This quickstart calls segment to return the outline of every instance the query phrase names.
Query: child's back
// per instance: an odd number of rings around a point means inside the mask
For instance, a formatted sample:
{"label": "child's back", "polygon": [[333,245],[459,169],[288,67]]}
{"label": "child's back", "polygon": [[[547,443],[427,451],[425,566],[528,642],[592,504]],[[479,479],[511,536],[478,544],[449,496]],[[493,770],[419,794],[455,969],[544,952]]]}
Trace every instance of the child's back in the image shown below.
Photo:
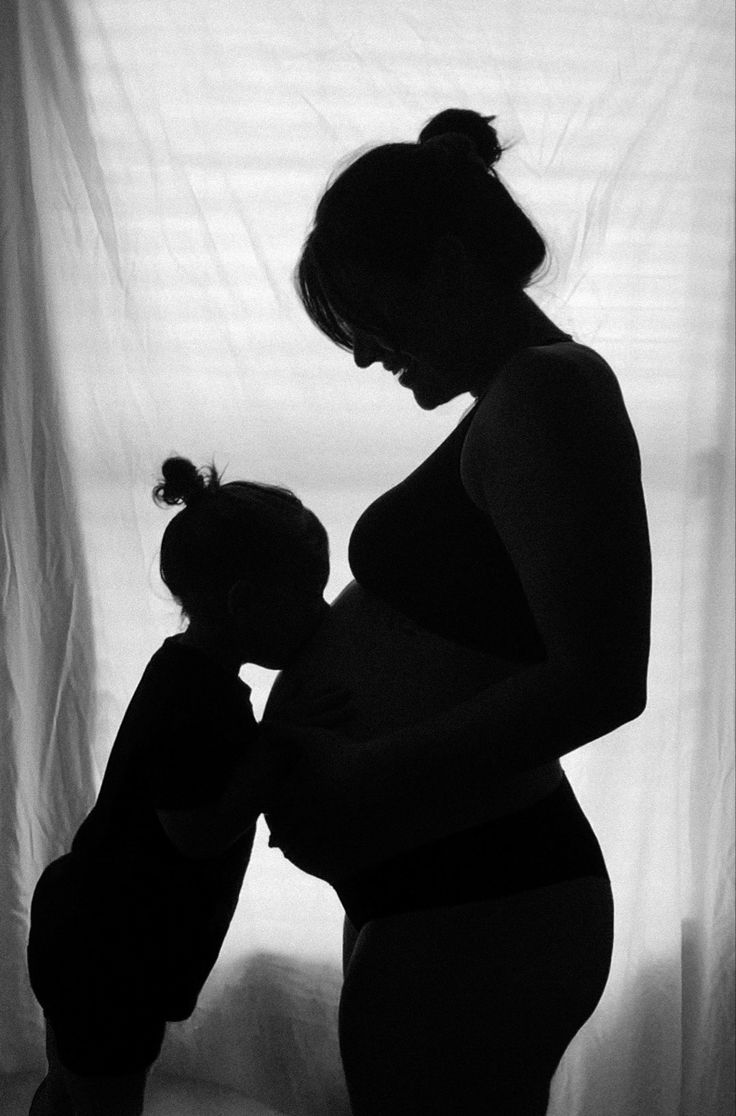
{"label": "child's back", "polygon": [[[64,991],[75,953],[83,965],[91,964],[90,950],[100,962],[113,954],[117,975],[137,984],[144,973],[148,1001],[167,1020],[187,1018],[215,960],[236,904],[253,842],[254,826],[221,855],[198,860],[180,853],[164,833],[157,811],[189,810],[210,804],[221,794],[236,763],[246,757],[257,732],[246,683],[229,675],[206,655],[172,637],[152,656],[126,712],[109,759],[96,805],[80,827],[68,855],[48,867],[37,888],[32,913],[33,926],[44,928],[29,939],[29,968],[36,997],[47,1007],[60,997],[68,1004]],[[74,888],[75,906],[66,902],[55,918],[41,918],[40,907],[56,904],[60,889]],[[63,988],[54,988],[61,975]]]}

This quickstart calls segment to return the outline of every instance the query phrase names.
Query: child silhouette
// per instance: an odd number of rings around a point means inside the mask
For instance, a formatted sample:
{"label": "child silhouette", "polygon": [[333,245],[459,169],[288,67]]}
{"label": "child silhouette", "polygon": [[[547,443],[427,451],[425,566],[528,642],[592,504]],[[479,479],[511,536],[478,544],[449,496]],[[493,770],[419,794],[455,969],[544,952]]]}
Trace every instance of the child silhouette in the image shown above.
{"label": "child silhouette", "polygon": [[[95,805],[78,830],[69,851],[46,867],[33,894],[27,963],[32,987],[46,1017],[48,1072],[32,1100],[30,1116],[134,1116],[142,1112],[147,1073],[160,1051],[167,1021],[187,1019],[217,958],[235,908],[254,839],[255,825],[279,767],[252,712],[249,688],[237,675],[247,661],[273,669],[284,666],[318,626],[329,607],[322,598],[329,572],[329,543],[322,523],[288,489],[243,481],[221,482],[214,465],[198,469],[185,458],[167,458],[152,496],[159,505],[186,505],[167,525],[161,546],[160,575],[189,620],[185,632],[167,638],[150,660],[122,720]],[[313,707],[322,724],[329,723],[331,700],[322,696]]]}

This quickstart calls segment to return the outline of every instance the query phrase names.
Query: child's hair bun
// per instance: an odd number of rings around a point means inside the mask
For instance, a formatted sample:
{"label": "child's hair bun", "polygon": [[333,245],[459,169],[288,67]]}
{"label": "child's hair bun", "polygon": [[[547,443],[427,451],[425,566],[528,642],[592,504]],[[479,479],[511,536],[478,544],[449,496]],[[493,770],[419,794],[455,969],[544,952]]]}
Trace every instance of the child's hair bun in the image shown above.
{"label": "child's hair bun", "polygon": [[207,493],[219,489],[219,476],[214,464],[198,468],[189,460],[178,456],[172,456],[164,461],[161,471],[163,479],[153,488],[153,500],[160,505],[191,504]]}
{"label": "child's hair bun", "polygon": [[[419,143],[423,144],[433,141],[439,141],[448,147],[455,147],[459,153],[463,152],[481,162],[486,170],[490,170],[500,159],[504,149],[499,143],[496,131],[491,125],[496,116],[484,116],[472,110],[453,108],[442,111],[431,119],[420,132]],[[462,141],[458,142],[459,137],[463,137]]]}

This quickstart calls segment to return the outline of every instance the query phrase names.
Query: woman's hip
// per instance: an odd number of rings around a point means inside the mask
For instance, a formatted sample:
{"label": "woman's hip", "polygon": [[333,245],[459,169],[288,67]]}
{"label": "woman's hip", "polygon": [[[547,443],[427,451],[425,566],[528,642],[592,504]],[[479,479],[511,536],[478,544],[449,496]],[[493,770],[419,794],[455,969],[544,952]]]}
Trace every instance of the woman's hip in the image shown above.
{"label": "woman's hip", "polygon": [[356,930],[377,919],[412,911],[463,906],[533,891],[561,882],[593,877],[609,880],[606,866],[597,838],[564,775],[554,791],[523,809],[403,852],[341,882],[335,887]]}
{"label": "woman's hip", "polygon": [[[587,967],[591,973],[608,974],[613,949],[614,903],[610,879],[595,875],[560,881],[533,889],[471,902],[405,911],[373,920],[359,930],[355,929],[348,969],[359,956],[379,956],[388,968],[402,967],[410,957],[423,965],[422,958],[434,957],[433,969],[464,974],[471,970],[481,971],[494,982],[501,973],[513,970],[517,979],[524,971],[559,971],[562,967],[577,971]],[[346,919],[348,932],[352,924]]]}

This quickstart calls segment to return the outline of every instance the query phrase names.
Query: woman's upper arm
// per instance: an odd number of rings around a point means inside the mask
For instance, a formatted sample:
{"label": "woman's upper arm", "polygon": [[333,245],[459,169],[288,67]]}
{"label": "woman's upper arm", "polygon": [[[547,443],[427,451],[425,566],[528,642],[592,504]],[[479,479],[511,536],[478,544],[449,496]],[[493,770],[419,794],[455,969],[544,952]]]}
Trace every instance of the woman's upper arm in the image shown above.
{"label": "woman's upper arm", "polygon": [[602,360],[583,368],[565,358],[545,353],[527,353],[522,360],[501,373],[479,405],[463,448],[463,480],[472,499],[490,514],[518,574],[550,660],[599,693],[644,708],[649,641],[651,574],[649,542],[637,444],[616,378]]}

